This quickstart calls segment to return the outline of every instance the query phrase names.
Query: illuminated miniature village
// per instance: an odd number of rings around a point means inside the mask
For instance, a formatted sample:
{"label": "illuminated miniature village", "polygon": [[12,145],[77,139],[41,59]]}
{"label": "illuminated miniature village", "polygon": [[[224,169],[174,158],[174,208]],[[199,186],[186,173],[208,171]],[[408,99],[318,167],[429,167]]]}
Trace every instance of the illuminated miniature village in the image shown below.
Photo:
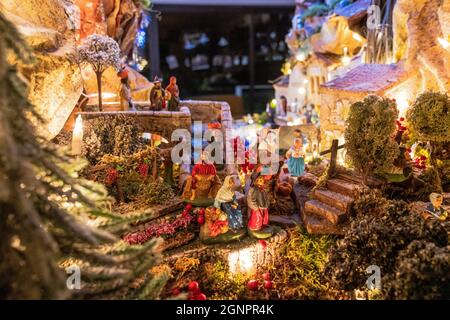
{"label": "illuminated miniature village", "polygon": [[[281,45],[286,48],[278,79],[267,79],[273,90],[264,111],[233,114],[234,106],[226,101],[185,98],[183,82],[175,75],[149,77],[143,70],[153,67],[142,53],[142,34],[153,26],[150,19],[164,19],[164,11],[156,15],[151,1],[125,0],[0,0],[0,192],[0,299],[170,299],[197,300],[291,300],[450,299],[450,96],[450,1],[292,0],[293,19]],[[237,62],[248,68],[240,57]]]}

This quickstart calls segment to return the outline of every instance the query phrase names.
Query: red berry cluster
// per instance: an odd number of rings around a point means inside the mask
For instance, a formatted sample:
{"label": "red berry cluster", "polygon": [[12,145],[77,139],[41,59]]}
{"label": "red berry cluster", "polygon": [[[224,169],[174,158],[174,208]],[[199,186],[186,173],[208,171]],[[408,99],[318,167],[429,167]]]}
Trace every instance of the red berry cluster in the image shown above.
{"label": "red berry cluster", "polygon": [[414,158],[414,166],[415,168],[423,170],[426,169],[426,165],[427,157],[425,155],[421,155]]}
{"label": "red berry cluster", "polygon": [[269,290],[273,288],[274,284],[269,273],[265,273],[263,274],[262,275],[262,279],[265,281],[262,283],[255,279],[250,280],[247,284],[247,288],[252,291],[257,291],[261,285],[267,290]]}
{"label": "red berry cluster", "polygon": [[156,237],[172,235],[179,229],[186,229],[191,222],[193,221],[194,217],[188,213],[186,215],[184,210],[182,216],[176,219],[172,222],[165,222],[158,224],[154,224],[150,225],[147,229],[130,233],[124,236],[123,240],[127,242],[131,245],[137,244],[141,244],[146,242],[150,239]]}
{"label": "red berry cluster", "polygon": [[114,184],[117,180],[118,176],[118,170],[114,168],[108,168],[107,171],[106,179],[105,184],[108,186],[110,186]]}
{"label": "red berry cluster", "polygon": [[140,176],[145,177],[147,177],[148,176],[149,166],[147,163],[143,163],[139,165],[138,169]]}
{"label": "red berry cluster", "polygon": [[196,281],[191,281],[188,286],[188,300],[207,300],[207,298],[205,294],[201,292],[199,285],[200,284]]}
{"label": "red berry cluster", "polygon": [[199,225],[203,225],[205,222],[205,215],[206,211],[205,208],[201,208],[201,209],[197,211],[198,216],[197,217],[197,221]]}
{"label": "red berry cluster", "polygon": [[406,131],[407,129],[406,125],[404,124],[405,120],[405,119],[406,118],[402,117],[400,118],[396,121],[397,131],[402,132]]}

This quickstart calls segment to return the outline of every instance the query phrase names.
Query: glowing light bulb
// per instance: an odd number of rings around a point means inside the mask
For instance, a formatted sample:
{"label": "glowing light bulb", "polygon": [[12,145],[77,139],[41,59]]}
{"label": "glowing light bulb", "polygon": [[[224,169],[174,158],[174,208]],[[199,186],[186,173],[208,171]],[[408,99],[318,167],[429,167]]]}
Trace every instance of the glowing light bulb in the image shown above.
{"label": "glowing light bulb", "polygon": [[351,59],[349,55],[348,54],[348,49],[346,46],[344,49],[344,55],[341,60],[342,64],[345,66],[347,66],[351,61]]}
{"label": "glowing light bulb", "polygon": [[446,50],[450,48],[450,42],[446,40],[443,38],[438,38],[438,41],[441,46],[445,49],[446,49]]}

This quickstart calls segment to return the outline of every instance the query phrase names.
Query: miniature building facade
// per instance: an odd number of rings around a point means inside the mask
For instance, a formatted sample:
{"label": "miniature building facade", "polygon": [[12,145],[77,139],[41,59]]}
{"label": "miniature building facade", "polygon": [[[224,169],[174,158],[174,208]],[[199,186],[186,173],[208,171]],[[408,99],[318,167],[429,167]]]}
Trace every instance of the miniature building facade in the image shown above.
{"label": "miniature building facade", "polygon": [[405,71],[403,64],[364,64],[353,69],[342,76],[320,86],[320,93],[321,107],[320,112],[321,134],[321,148],[323,149],[331,145],[331,140],[336,139],[343,141],[345,127],[345,123],[351,105],[356,102],[363,100],[367,95],[375,95],[395,99],[401,116],[405,114],[408,107],[411,104],[418,92],[419,87],[417,73]]}

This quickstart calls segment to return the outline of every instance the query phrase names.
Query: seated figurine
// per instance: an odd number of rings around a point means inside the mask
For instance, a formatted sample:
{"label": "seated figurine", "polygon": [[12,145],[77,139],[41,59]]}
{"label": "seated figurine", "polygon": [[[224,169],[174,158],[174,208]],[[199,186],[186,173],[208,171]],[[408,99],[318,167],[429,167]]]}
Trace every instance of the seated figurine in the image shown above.
{"label": "seated figurine", "polygon": [[[204,243],[209,244],[222,243],[226,243],[242,239],[245,235],[245,231],[243,228],[237,229],[231,229],[230,223],[230,218],[228,214],[221,210],[215,207],[210,207],[205,210],[205,222],[200,228],[200,240]],[[232,221],[231,225],[236,226]]]}
{"label": "seated figurine", "polygon": [[200,206],[209,206],[213,205],[215,197],[220,186],[220,181],[215,166],[207,160],[207,156],[205,152],[202,152],[200,161],[194,165],[191,175],[186,181],[183,190],[182,198],[187,202]]}
{"label": "seated figurine", "polygon": [[247,195],[247,200],[249,213],[248,230],[249,234],[254,237],[260,239],[265,239],[271,237],[274,233],[274,228],[269,225],[269,198],[265,188],[265,179],[261,172],[253,172],[251,186]]}
{"label": "seated figurine", "polygon": [[216,196],[214,206],[227,214],[228,222],[229,227],[231,231],[236,231],[243,228],[243,223],[242,212],[236,199],[234,190],[235,186],[232,176],[227,176],[224,181],[223,186],[219,190]]}
{"label": "seated figurine", "polygon": [[448,213],[442,206],[443,201],[443,197],[441,194],[437,193],[431,193],[430,196],[430,203],[428,203],[426,209],[423,214],[425,218],[428,218],[433,217],[442,221],[445,221],[448,217]]}

